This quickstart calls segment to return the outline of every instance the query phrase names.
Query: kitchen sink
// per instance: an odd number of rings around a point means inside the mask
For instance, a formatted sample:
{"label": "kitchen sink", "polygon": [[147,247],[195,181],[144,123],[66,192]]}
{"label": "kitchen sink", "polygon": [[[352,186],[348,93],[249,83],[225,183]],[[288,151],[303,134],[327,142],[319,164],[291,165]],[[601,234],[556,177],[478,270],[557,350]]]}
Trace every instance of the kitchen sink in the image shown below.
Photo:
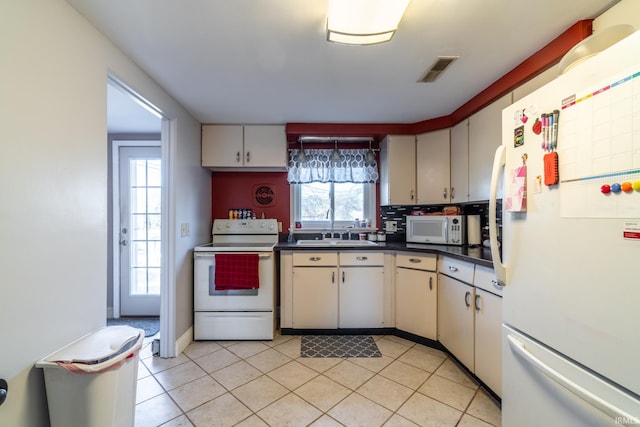
{"label": "kitchen sink", "polygon": [[338,246],[349,246],[351,247],[355,246],[359,247],[364,246],[377,246],[376,242],[365,240],[346,240],[326,239],[321,240],[298,240],[296,244],[299,246],[331,247]]}

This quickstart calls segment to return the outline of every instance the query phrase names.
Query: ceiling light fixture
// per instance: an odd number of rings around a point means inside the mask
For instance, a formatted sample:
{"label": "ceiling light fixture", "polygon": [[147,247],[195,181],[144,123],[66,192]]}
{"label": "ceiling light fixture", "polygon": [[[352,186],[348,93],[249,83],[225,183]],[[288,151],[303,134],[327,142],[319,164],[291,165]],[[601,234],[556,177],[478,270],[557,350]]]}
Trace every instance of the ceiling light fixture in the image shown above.
{"label": "ceiling light fixture", "polygon": [[327,24],[327,41],[345,44],[360,45],[378,44],[389,41],[393,36],[408,5],[409,0],[329,0]]}

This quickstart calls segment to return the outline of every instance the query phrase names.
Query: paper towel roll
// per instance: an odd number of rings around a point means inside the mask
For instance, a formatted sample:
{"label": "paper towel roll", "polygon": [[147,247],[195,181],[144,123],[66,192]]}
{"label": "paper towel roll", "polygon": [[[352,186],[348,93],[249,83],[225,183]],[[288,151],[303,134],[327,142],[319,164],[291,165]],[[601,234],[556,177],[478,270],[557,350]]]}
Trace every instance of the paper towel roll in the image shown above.
{"label": "paper towel roll", "polygon": [[467,241],[468,245],[481,245],[481,221],[479,215],[467,215]]}

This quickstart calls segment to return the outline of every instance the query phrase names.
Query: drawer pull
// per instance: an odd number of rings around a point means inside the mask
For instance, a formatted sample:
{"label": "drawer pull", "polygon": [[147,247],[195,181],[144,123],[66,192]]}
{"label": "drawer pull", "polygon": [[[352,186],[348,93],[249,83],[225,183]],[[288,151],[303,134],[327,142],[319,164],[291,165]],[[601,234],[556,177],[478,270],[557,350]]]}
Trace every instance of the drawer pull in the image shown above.
{"label": "drawer pull", "polygon": [[356,257],[356,260],[361,261],[367,261],[368,259],[368,257],[364,256],[360,256]]}
{"label": "drawer pull", "polygon": [[476,295],[475,298],[474,302],[475,306],[475,310],[479,312],[480,310],[480,302],[479,304],[480,299],[480,295]]}
{"label": "drawer pull", "polygon": [[315,257],[310,257],[309,260],[312,261],[320,261],[321,259],[321,257],[319,257],[313,256]]}
{"label": "drawer pull", "polygon": [[432,290],[433,290],[433,278],[431,275],[429,278],[429,289]]}
{"label": "drawer pull", "polygon": [[502,290],[504,286],[499,283],[498,280],[494,279],[491,282],[493,286],[500,290]]}
{"label": "drawer pull", "polygon": [[422,261],[421,259],[415,258],[411,258],[410,257],[409,262],[414,263],[421,263]]}
{"label": "drawer pull", "polygon": [[470,307],[470,300],[471,294],[468,290],[465,294],[464,299],[465,305],[467,308]]}
{"label": "drawer pull", "polygon": [[453,272],[459,271],[458,270],[458,268],[454,266],[449,266],[448,269]]}

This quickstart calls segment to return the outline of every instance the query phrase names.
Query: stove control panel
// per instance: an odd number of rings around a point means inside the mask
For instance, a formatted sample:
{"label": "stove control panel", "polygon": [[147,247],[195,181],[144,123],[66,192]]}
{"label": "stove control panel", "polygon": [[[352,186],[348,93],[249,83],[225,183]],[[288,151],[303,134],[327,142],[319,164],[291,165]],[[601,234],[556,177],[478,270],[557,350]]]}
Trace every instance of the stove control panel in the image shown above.
{"label": "stove control panel", "polygon": [[227,219],[214,219],[212,234],[216,235],[223,234],[278,234],[278,225],[276,219],[235,219],[231,220]]}

